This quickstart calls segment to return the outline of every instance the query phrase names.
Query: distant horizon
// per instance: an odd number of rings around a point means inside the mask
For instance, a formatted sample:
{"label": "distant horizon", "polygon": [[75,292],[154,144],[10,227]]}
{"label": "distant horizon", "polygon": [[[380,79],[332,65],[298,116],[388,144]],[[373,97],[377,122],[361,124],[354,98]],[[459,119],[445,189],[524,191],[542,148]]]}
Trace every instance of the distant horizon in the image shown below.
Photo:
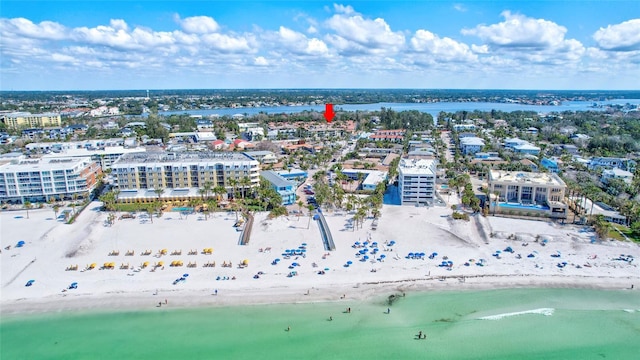
{"label": "distant horizon", "polygon": [[164,91],[162,92],[173,91],[285,91],[289,90],[294,91],[352,91],[356,90],[369,91],[385,90],[394,91],[407,91],[411,90],[422,91],[467,91],[471,92],[482,91],[509,92],[575,92],[579,93],[594,92],[602,92],[606,93],[621,92],[637,92],[640,97],[640,88],[632,89],[532,89],[519,89],[515,88],[511,89],[501,88],[419,88],[411,87],[361,88],[357,87],[351,88],[316,88],[312,87],[306,88],[299,87],[279,88],[257,87],[251,88],[246,88],[152,88],[110,89],[106,88],[102,89],[72,89],[50,90],[12,90],[0,89],[0,93],[23,92],[108,92],[134,92],[138,91],[143,92]]}
{"label": "distant horizon", "polygon": [[113,1],[97,0],[3,0],[0,15],[0,89],[15,91],[106,91],[144,89],[450,89],[558,90],[569,89],[637,90],[640,77],[640,0],[599,1],[519,1],[515,0],[479,1],[350,0],[345,2],[282,0],[278,1],[120,0]]}

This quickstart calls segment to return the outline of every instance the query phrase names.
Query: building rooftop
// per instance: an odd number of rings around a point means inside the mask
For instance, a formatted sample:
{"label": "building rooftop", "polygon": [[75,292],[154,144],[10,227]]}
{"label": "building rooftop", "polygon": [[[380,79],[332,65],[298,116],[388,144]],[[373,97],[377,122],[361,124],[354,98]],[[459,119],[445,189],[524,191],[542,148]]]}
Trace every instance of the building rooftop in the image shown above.
{"label": "building rooftop", "polygon": [[266,170],[268,171],[262,171],[259,175],[268,181],[273,185],[278,188],[283,187],[293,187],[296,185],[290,181],[287,180],[280,175],[276,172]]}
{"label": "building rooftop", "polygon": [[474,137],[466,137],[460,139],[460,143],[463,145],[475,145],[484,146],[485,144],[483,139],[482,138]]}
{"label": "building rooftop", "polygon": [[517,183],[526,183],[546,185],[552,185],[567,186],[556,174],[550,173],[539,173],[515,171],[490,170],[490,181],[510,182]]}
{"label": "building rooftop", "polygon": [[0,171],[5,172],[17,172],[40,171],[63,170],[72,169],[80,165],[91,163],[93,161],[88,157],[76,157],[74,158],[50,158],[28,159],[22,159],[0,166]]}
{"label": "building rooftop", "polygon": [[399,171],[404,174],[429,175],[435,175],[436,165],[436,161],[433,159],[410,159],[404,158],[400,160]]}
{"label": "building rooftop", "polygon": [[135,153],[123,155],[117,162],[117,164],[138,163],[158,163],[177,162],[181,161],[186,162],[208,162],[215,161],[230,162],[237,161],[242,162],[247,161],[258,162],[243,153],[237,152],[181,152],[177,153],[169,152],[160,152],[154,153],[149,152],[145,153]]}

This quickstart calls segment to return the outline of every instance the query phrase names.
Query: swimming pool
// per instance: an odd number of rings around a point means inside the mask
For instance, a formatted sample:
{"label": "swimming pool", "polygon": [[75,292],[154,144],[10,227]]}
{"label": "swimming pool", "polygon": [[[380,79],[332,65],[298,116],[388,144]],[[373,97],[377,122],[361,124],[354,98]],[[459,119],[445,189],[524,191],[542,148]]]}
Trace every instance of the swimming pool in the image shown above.
{"label": "swimming pool", "polygon": [[441,189],[448,189],[449,188],[448,185],[441,185]]}
{"label": "swimming pool", "polygon": [[499,208],[505,208],[521,210],[545,211],[549,210],[550,208],[546,206],[537,204],[528,205],[516,203],[498,203]]}
{"label": "swimming pool", "polygon": [[194,210],[194,208],[190,207],[174,207],[170,210],[172,211],[183,212],[193,212]]}

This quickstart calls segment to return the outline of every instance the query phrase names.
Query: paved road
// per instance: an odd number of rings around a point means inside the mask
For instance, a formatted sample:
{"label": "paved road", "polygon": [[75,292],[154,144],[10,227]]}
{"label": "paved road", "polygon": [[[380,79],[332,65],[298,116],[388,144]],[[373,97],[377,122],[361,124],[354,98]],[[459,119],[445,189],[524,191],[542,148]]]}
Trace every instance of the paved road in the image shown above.
{"label": "paved road", "polygon": [[455,150],[452,145],[451,142],[450,132],[446,131],[442,131],[444,132],[441,132],[441,139],[445,144],[447,146],[447,150],[445,152],[445,158],[448,162],[452,162],[454,161],[454,157],[453,155]]}

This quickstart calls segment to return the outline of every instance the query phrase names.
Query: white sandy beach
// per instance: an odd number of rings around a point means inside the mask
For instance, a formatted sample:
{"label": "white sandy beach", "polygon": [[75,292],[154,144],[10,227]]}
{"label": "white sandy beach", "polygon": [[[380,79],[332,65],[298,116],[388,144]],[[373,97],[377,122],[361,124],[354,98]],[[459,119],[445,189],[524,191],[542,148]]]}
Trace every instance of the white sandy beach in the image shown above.
{"label": "white sandy beach", "polygon": [[[381,294],[430,289],[464,290],[469,289],[523,287],[582,287],[622,289],[640,285],[640,274],[636,261],[615,260],[622,254],[640,258],[640,247],[635,244],[615,241],[591,242],[594,235],[589,229],[543,222],[479,216],[468,222],[451,220],[449,208],[424,208],[384,206],[377,230],[372,230],[370,218],[356,231],[348,226],[349,216],[343,212],[325,213],[337,250],[329,252],[324,249],[317,223],[308,218],[291,216],[268,220],[266,214],[257,214],[250,242],[247,246],[238,245],[240,233],[233,228],[235,213],[218,213],[205,221],[203,215],[193,214],[185,218],[174,212],[163,213],[162,218],[117,220],[113,226],[104,225],[108,214],[98,211],[99,203],[92,203],[71,226],[57,221],[51,209],[31,210],[27,220],[25,211],[0,212],[1,313],[16,313],[105,308],[151,308],[166,300],[170,307],[207,306],[340,300],[343,296],[351,300]],[[372,255],[373,247],[368,246],[368,261],[354,255],[364,248],[353,248],[354,242],[378,242],[378,254]],[[286,249],[298,249],[305,243],[305,256],[282,257]],[[409,252],[426,254],[425,259],[406,259]],[[99,269],[105,262],[115,262],[116,268],[109,270]],[[450,268],[439,266],[444,258],[454,263]],[[170,262],[178,260],[184,262],[182,267],[169,267]],[[78,283],[78,289],[65,290],[73,281]],[[213,248],[213,255],[202,254],[203,248]],[[244,268],[237,267],[244,258],[250,263]],[[95,269],[82,271],[91,263],[98,263]],[[158,257],[160,249],[167,249],[169,254]],[[78,265],[78,271],[65,270],[71,265]],[[165,264],[152,271],[154,264],[161,261]],[[233,267],[222,267],[223,262],[233,262]],[[186,281],[173,282],[187,273]],[[28,280],[36,280],[31,287],[24,286]],[[26,243],[22,248],[14,247],[21,240]],[[567,262],[565,268],[558,268],[557,263]],[[146,260],[151,266],[139,269]],[[116,257],[108,254],[115,250],[120,252]],[[384,244],[392,240],[396,241],[392,247]],[[202,266],[215,261],[216,267]],[[143,256],[144,250],[151,250],[151,255]],[[122,264],[128,264],[130,269],[120,269]],[[439,254],[432,259],[427,257],[434,252]],[[275,258],[281,259],[276,265],[271,265]],[[510,246],[514,253],[503,252]],[[170,255],[180,249],[182,255]],[[494,255],[497,250],[502,251],[499,258]],[[186,267],[191,261],[197,267]],[[476,265],[484,258],[484,266]],[[513,233],[518,239],[508,239]],[[300,266],[288,268],[294,262]],[[197,255],[187,254],[196,249]],[[294,270],[297,275],[287,276]]]}

